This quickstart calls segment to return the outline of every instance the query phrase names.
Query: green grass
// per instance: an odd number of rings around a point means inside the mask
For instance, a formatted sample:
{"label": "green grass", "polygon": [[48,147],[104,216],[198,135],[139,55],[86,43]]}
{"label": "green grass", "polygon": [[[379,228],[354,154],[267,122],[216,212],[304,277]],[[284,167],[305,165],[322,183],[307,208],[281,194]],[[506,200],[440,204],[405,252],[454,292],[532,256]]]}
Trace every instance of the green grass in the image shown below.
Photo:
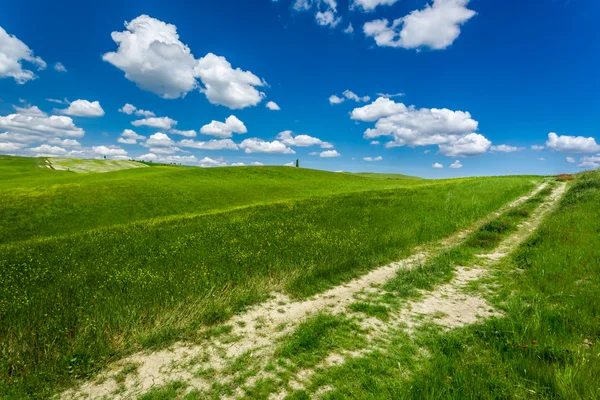
{"label": "green grass", "polygon": [[76,173],[103,173],[128,169],[145,168],[149,167],[145,164],[137,161],[117,160],[94,160],[84,159],[62,158],[51,157],[46,159],[46,164],[52,169],[57,170],[68,171]]}
{"label": "green grass", "polygon": [[[351,360],[343,366],[332,368],[316,376],[308,388],[311,393],[323,385],[333,385],[335,390],[325,395],[324,399],[441,399],[511,399],[532,398],[555,399],[600,399],[600,308],[600,206],[600,171],[578,175],[557,209],[545,219],[537,232],[504,263],[494,267],[492,281],[499,285],[490,301],[506,315],[474,325],[445,332],[432,325],[421,328],[411,340],[401,332],[394,336],[394,343],[377,353]],[[428,276],[432,271],[426,269],[422,276],[417,275],[410,283],[405,275],[401,280],[410,288],[425,288],[447,281],[448,277],[432,278]],[[463,261],[459,255],[446,255],[434,260],[442,269],[450,272]],[[528,208],[548,195],[547,191],[523,207]],[[511,211],[501,217],[522,217],[524,213]],[[448,263],[454,258],[455,264],[444,268],[444,257]],[[463,246],[466,256],[475,248]]]}
{"label": "green grass", "polygon": [[[483,178],[435,182],[423,181],[391,181],[291,168],[226,168],[209,170],[183,167],[157,167],[82,175],[39,168],[42,159],[3,158],[0,163],[0,208],[9,222],[2,225],[0,252],[0,392],[13,397],[48,396],[58,388],[91,376],[111,361],[144,347],[160,347],[179,339],[201,340],[198,329],[221,321],[268,296],[274,290],[284,290],[297,298],[311,295],[409,253],[414,246],[442,238],[466,226],[533,188],[536,180],[530,177]],[[9,176],[13,166],[17,177]]]}
{"label": "green grass", "polygon": [[[0,244],[42,237],[70,234],[97,228],[156,218],[164,218],[220,212],[254,205],[363,191],[401,188],[401,187],[444,184],[442,182],[419,180],[403,180],[385,181],[351,175],[285,167],[235,167],[206,169],[176,166],[159,166],[102,173],[78,174],[65,171],[54,171],[47,168],[43,159],[0,156],[0,206],[3,222],[0,226]],[[102,163],[106,161],[87,160],[87,162]]]}

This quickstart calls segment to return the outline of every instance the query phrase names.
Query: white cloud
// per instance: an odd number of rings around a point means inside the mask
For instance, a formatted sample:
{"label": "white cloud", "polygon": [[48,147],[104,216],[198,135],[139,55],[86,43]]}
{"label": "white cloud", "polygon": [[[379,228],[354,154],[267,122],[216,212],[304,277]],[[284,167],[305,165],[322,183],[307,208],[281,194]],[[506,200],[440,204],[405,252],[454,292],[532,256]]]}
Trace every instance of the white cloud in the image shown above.
{"label": "white cloud", "polygon": [[450,157],[470,157],[482,155],[490,148],[491,142],[481,134],[471,133],[453,142],[439,145],[440,153]]}
{"label": "white cloud", "polygon": [[131,115],[135,113],[135,115],[145,117],[147,118],[156,116],[154,112],[140,109],[138,109],[134,105],[127,103],[117,111],[124,113],[128,115]]}
{"label": "white cloud", "polygon": [[354,0],[351,5],[351,9],[357,9],[359,8],[366,12],[370,12],[374,11],[376,7],[384,5],[392,5],[399,0]]}
{"label": "white cloud", "polygon": [[131,104],[127,103],[123,106],[123,107],[118,110],[120,112],[128,115],[132,115],[135,111],[137,108]]}
{"label": "white cloud", "polygon": [[330,104],[339,104],[345,101],[345,99],[343,98],[341,98],[336,95],[333,95],[329,97],[329,100]]}
{"label": "white cloud", "polygon": [[54,65],[54,69],[59,72],[67,72],[67,70],[65,66],[60,62],[58,62]]}
{"label": "white cloud", "polygon": [[280,109],[280,108],[275,102],[271,101],[269,101],[266,105],[266,107],[270,110],[275,111],[279,111]]}
{"label": "white cloud", "polygon": [[36,65],[38,70],[42,70],[46,68],[46,63],[39,57],[35,57],[33,51],[24,43],[13,35],[10,35],[0,26],[0,78],[13,78],[19,84],[23,84],[38,77],[31,70],[23,69],[22,60]]}
{"label": "white cloud", "polygon": [[251,165],[256,166],[263,166],[264,164],[260,162],[256,161],[255,161],[251,163]]}
{"label": "white cloud", "polygon": [[326,150],[328,151],[324,151],[319,154],[319,157],[324,158],[330,158],[339,157],[342,155],[335,150]]}
{"label": "white cloud", "polygon": [[112,32],[111,37],[118,46],[117,51],[104,54],[102,58],[106,61],[125,72],[125,77],[135,83],[140,88],[154,93],[164,98],[171,99],[182,97],[188,92],[198,87],[194,69],[197,65],[197,61],[188,47],[180,41],[176,26],[150,17],[146,15],[142,15],[125,24],[126,31],[120,32]]}
{"label": "white cloud", "polygon": [[51,98],[47,98],[46,101],[59,104],[68,104],[69,102],[66,98],[63,100],[55,99]]}
{"label": "white cloud", "polygon": [[283,166],[291,167],[295,167],[295,163],[294,161],[290,161],[290,162],[283,164]]}
{"label": "white cloud", "polygon": [[91,102],[87,100],[78,100],[72,101],[67,109],[60,110],[59,109],[60,113],[72,116],[89,117],[100,117],[105,115],[105,113],[98,101]]}
{"label": "white cloud", "polygon": [[352,24],[351,22],[346,29],[345,28],[343,32],[347,34],[351,34],[354,33],[354,28]]}
{"label": "white cloud", "polygon": [[380,137],[391,137],[391,141],[386,143],[386,147],[408,146],[412,147],[419,146],[438,145],[442,154],[454,157],[459,157],[479,155],[484,153],[491,147],[491,142],[481,135],[474,133],[478,128],[478,122],[474,120],[468,112],[445,109],[426,108],[418,109],[413,106],[408,107],[387,98],[380,97],[370,104],[353,110],[351,114],[351,119],[370,122],[377,121],[374,128],[367,129],[364,134],[365,139],[374,139]]}
{"label": "white cloud", "polygon": [[425,47],[436,50],[445,49],[457,39],[461,32],[460,27],[477,14],[466,7],[470,0],[434,0],[432,5],[428,5],[422,10],[416,10],[405,16],[397,19],[390,23],[387,19],[380,19],[365,23],[363,30],[366,36],[373,37],[378,46],[389,47],[399,47],[410,49]]}
{"label": "white cloud", "polygon": [[34,148],[29,149],[30,151],[38,153],[37,154],[37,156],[42,156],[47,155],[58,156],[65,155],[69,152],[67,150],[61,147],[57,146],[51,146],[47,144],[43,144],[39,146]]}
{"label": "white cloud", "polygon": [[[12,114],[5,116],[0,116],[0,132],[5,132],[0,135],[0,139],[6,139],[11,138],[18,142],[27,141],[44,140],[50,137],[64,137],[79,138],[84,136],[84,130],[76,126],[70,117],[62,116],[46,116],[44,113],[34,113],[28,112],[29,116],[18,113]],[[27,110],[32,111],[33,108],[40,110],[36,107],[31,107]]]}
{"label": "white cloud", "polygon": [[80,147],[81,145],[78,141],[73,139],[68,139],[52,138],[47,140],[49,144],[57,145],[65,147]]}
{"label": "white cloud", "polygon": [[146,137],[138,134],[134,131],[129,129],[125,129],[122,133],[121,136],[118,140],[119,143],[132,145],[137,144],[137,140],[142,141],[146,139]]}
{"label": "white cloud", "polygon": [[405,96],[405,94],[401,92],[393,94],[377,93],[378,98],[379,97],[388,98],[401,97]]}
{"label": "white cloud", "polygon": [[179,146],[183,147],[199,149],[210,150],[238,150],[238,145],[230,139],[211,140],[206,142],[202,141],[196,141],[189,139],[185,139],[177,143]]}
{"label": "white cloud", "polygon": [[586,156],[581,158],[580,163],[578,166],[585,169],[593,169],[600,168],[600,154],[599,154],[595,156]]}
{"label": "white cloud", "polygon": [[223,105],[231,109],[242,109],[251,106],[255,106],[262,101],[265,96],[263,92],[258,91],[256,87],[266,86],[265,82],[249,71],[244,71],[238,68],[233,69],[231,65],[225,58],[210,53],[198,60],[198,64],[195,68],[196,77],[197,75],[205,86],[199,90],[204,93],[211,104]]}
{"label": "white cloud", "polygon": [[168,117],[151,117],[143,119],[133,121],[132,124],[137,127],[143,126],[147,126],[166,130],[170,129],[175,125],[177,125],[177,121],[172,119]]}
{"label": "white cloud", "polygon": [[25,144],[21,143],[8,142],[0,141],[0,153],[11,152],[17,151],[21,149],[26,146]]}
{"label": "white cloud", "polygon": [[461,160],[457,160],[449,166],[451,167],[449,168],[458,169],[459,169],[463,167],[463,166],[460,161]]}
{"label": "white cloud", "polygon": [[436,169],[442,169],[443,167],[443,165],[439,163],[435,162],[437,163],[435,163],[431,166]]}
{"label": "white cloud", "polygon": [[167,134],[160,132],[159,132],[150,136],[146,141],[145,145],[148,147],[170,147],[174,145],[175,143]]}
{"label": "white cloud", "polygon": [[375,121],[383,117],[387,117],[392,115],[407,112],[407,107],[402,103],[397,103],[387,98],[379,97],[371,104],[355,109],[351,112],[351,119],[369,122]]}
{"label": "white cloud", "polygon": [[576,161],[576,159],[572,157],[566,157],[566,161],[569,163],[575,163]]}
{"label": "white cloud", "polygon": [[212,167],[221,166],[225,166],[228,164],[221,158],[214,159],[207,157],[205,157],[199,161],[200,166],[203,167]]}
{"label": "white cloud", "polygon": [[376,140],[374,140],[369,143],[372,145],[380,145],[380,142]]}
{"label": "white cloud", "polygon": [[22,107],[13,106],[13,107],[17,113],[18,114],[25,116],[38,117],[47,117],[46,113],[42,111],[36,106],[26,105],[28,106]]}
{"label": "white cloud", "polygon": [[258,138],[250,138],[245,140],[238,146],[243,149],[244,149],[246,153],[259,153],[282,154],[295,154],[294,150],[288,147],[283,143],[275,139],[273,142],[268,142]]}
{"label": "white cloud", "polygon": [[362,159],[369,162],[379,161],[382,161],[383,159],[383,157],[381,156],[379,156],[374,158],[372,157],[366,157]]}
{"label": "white cloud", "polygon": [[521,147],[512,146],[504,144],[500,145],[494,146],[489,147],[491,151],[508,153],[520,151],[524,150],[525,149]]}
{"label": "white cloud", "polygon": [[234,167],[241,166],[246,166],[246,164],[242,162],[234,162],[236,163],[232,163],[230,166]]}
{"label": "white cloud", "polygon": [[349,90],[345,90],[343,93],[344,97],[350,100],[352,100],[356,102],[366,102],[370,101],[370,97],[368,96],[366,96],[360,97],[351,91]]}
{"label": "white cloud", "polygon": [[203,126],[199,131],[203,134],[210,135],[222,138],[231,138],[233,133],[243,134],[247,133],[247,129],[243,122],[236,117],[232,115],[227,118],[225,122],[221,122],[213,120],[212,122],[208,124]]}
{"label": "white cloud", "polygon": [[315,152],[317,151],[313,152],[310,152],[309,155],[312,156],[318,156],[319,154],[319,152]]}
{"label": "white cloud", "polygon": [[572,136],[560,136],[553,132],[548,134],[548,140],[546,143],[547,147],[556,151],[564,153],[591,153],[600,151],[600,145],[598,145],[593,137],[586,138],[581,136],[576,137]]}
{"label": "white cloud", "polygon": [[323,148],[332,148],[333,146],[331,143],[325,142],[318,138],[303,134],[294,136],[292,131],[289,130],[278,133],[277,139],[287,146],[291,146],[306,147],[316,145],[318,145]]}
{"label": "white cloud", "polygon": [[127,151],[117,146],[107,146],[101,145],[103,146],[94,146],[91,148],[94,153],[101,156],[125,156],[127,155]]}
{"label": "white cloud", "polygon": [[196,131],[192,130],[183,130],[171,129],[169,132],[173,134],[180,135],[186,137],[196,137],[197,135]]}
{"label": "white cloud", "polygon": [[148,161],[169,164],[175,163],[176,164],[196,164],[198,161],[196,157],[192,155],[190,156],[180,156],[164,155],[160,155],[152,153],[148,153],[136,158],[138,160],[145,161],[150,162]]}
{"label": "white cloud", "polygon": [[[263,99],[264,93],[259,92],[255,87],[265,86],[265,82],[250,72],[232,68],[231,64],[223,57],[219,57],[211,53],[197,60],[186,45],[180,41],[176,26],[145,15],[142,15],[125,24],[126,31],[112,33],[111,37],[118,46],[117,51],[104,54],[103,59],[125,72],[125,77],[142,89],[152,92],[164,98],[173,99],[185,96],[189,91],[199,88],[212,104],[219,104],[235,109],[256,105]],[[199,84],[198,79],[200,79],[204,87]]]}
{"label": "white cloud", "polygon": [[330,96],[329,100],[330,104],[339,104],[345,101],[346,99],[355,101],[356,102],[366,102],[370,101],[370,97],[369,96],[365,96],[361,97],[357,95],[353,92],[349,90],[345,90],[342,95],[343,95],[343,97],[339,97],[335,95]]}
{"label": "white cloud", "polygon": [[540,151],[545,149],[545,146],[536,145],[532,145],[531,148],[532,150],[536,151]]}
{"label": "white cloud", "polygon": [[432,151],[428,149],[423,152],[424,154],[428,154]]}
{"label": "white cloud", "polygon": [[328,26],[332,28],[336,27],[340,23],[342,19],[335,14],[332,10],[328,10],[323,12],[320,11],[315,14],[315,19],[318,25],[323,26]]}

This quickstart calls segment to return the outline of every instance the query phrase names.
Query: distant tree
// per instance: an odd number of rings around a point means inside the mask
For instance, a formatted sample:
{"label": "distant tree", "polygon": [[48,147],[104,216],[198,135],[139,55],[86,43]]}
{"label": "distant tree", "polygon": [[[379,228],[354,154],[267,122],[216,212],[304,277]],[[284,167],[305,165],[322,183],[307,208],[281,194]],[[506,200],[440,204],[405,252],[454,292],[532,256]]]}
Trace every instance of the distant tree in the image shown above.
{"label": "distant tree", "polygon": [[106,159],[106,155],[105,154],[104,159]]}
{"label": "distant tree", "polygon": [[296,167],[299,168],[299,161],[297,158],[296,163]]}

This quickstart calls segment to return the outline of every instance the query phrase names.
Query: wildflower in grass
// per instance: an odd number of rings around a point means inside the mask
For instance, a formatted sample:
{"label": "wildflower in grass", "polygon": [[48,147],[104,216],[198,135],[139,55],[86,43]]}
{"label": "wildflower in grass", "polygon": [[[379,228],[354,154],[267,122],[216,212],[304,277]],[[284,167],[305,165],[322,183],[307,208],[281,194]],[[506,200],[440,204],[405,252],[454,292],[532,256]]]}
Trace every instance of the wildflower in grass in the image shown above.
{"label": "wildflower in grass", "polygon": [[523,346],[523,349],[527,349],[528,347],[527,343],[526,345],[525,343]]}
{"label": "wildflower in grass", "polygon": [[516,347],[520,347],[520,343],[516,343],[515,347],[516,345]]}
{"label": "wildflower in grass", "polygon": [[537,344],[536,340],[532,340],[532,344],[535,345]]}

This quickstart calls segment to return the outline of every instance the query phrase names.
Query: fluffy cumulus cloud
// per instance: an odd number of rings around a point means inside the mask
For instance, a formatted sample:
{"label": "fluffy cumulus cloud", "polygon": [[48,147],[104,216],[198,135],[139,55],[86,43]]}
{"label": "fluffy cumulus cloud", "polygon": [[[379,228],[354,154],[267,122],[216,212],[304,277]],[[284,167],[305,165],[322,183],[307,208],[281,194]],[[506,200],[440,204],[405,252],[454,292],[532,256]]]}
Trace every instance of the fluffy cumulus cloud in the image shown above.
{"label": "fluffy cumulus cloud", "polygon": [[8,142],[4,142],[0,140],[0,153],[5,153],[18,151],[27,146],[25,145],[27,144],[20,143]]}
{"label": "fluffy cumulus cloud", "polygon": [[576,161],[577,160],[573,157],[566,157],[566,161],[569,163],[575,163]]}
{"label": "fluffy cumulus cloud", "polygon": [[198,159],[192,155],[188,156],[170,155],[163,155],[151,153],[148,153],[143,155],[136,158],[138,160],[149,162],[153,162],[169,164],[183,164],[192,165],[198,163]]}
{"label": "fluffy cumulus cloud", "polygon": [[560,136],[553,132],[548,134],[548,139],[545,146],[555,151],[565,153],[592,153],[600,151],[600,145],[598,145],[593,137],[572,136],[560,135]]}
{"label": "fluffy cumulus cloud", "polygon": [[53,146],[46,144],[42,144],[42,145],[28,149],[32,152],[36,152],[36,156],[64,156],[68,154],[67,150],[61,147],[57,146]]}
{"label": "fluffy cumulus cloud", "polygon": [[177,121],[172,119],[168,117],[151,117],[143,119],[133,121],[132,124],[137,127],[144,126],[152,127],[160,129],[167,130],[171,129],[173,126],[177,124]]}
{"label": "fluffy cumulus cloud", "polygon": [[288,146],[292,146],[305,147],[316,145],[320,146],[322,148],[332,148],[333,146],[330,142],[325,142],[318,138],[303,134],[294,136],[293,132],[288,130],[278,133],[277,139],[284,144]]}
{"label": "fluffy cumulus cloud", "polygon": [[437,163],[435,163],[431,166],[436,169],[441,169],[445,167],[441,164],[436,162]]}
{"label": "fluffy cumulus cloud", "polygon": [[455,141],[448,143],[439,145],[440,153],[450,157],[472,157],[484,154],[491,147],[491,142],[481,134],[471,133]]}
{"label": "fluffy cumulus cloud", "polygon": [[85,133],[83,129],[76,126],[71,118],[66,116],[49,116],[34,106],[24,108],[18,108],[16,113],[5,116],[0,116],[0,135],[0,141],[5,141],[25,143],[29,143],[37,141],[44,141],[50,138],[78,138],[83,137]]}
{"label": "fluffy cumulus cloud", "polygon": [[258,153],[281,154],[295,154],[295,151],[281,142],[277,140],[270,142],[257,138],[250,138],[245,140],[238,146],[243,149],[244,149],[245,153],[251,154],[252,153]]}
{"label": "fluffy cumulus cloud", "polygon": [[520,151],[524,150],[525,149],[519,147],[503,144],[499,145],[489,147],[491,151],[508,153]]}
{"label": "fluffy cumulus cloud", "polygon": [[205,157],[199,161],[199,165],[202,167],[210,167],[225,166],[228,164],[223,160],[225,159],[221,158],[213,159],[209,157]]}
{"label": "fluffy cumulus cloud", "polygon": [[366,36],[373,37],[378,46],[389,47],[397,47],[412,49],[425,47],[436,50],[444,49],[451,45],[460,35],[462,25],[477,14],[473,11],[467,8],[469,0],[434,0],[432,5],[427,5],[423,10],[416,10],[405,16],[391,22],[386,19],[381,19],[368,22],[362,27]]}
{"label": "fluffy cumulus cloud", "polygon": [[578,166],[584,169],[595,169],[600,168],[600,154],[599,154],[595,156],[586,156],[581,158],[580,163]]}
{"label": "fluffy cumulus cloud", "polygon": [[535,151],[540,151],[545,149],[545,146],[537,145],[533,145],[532,144],[531,149]]}
{"label": "fluffy cumulus cloud", "polygon": [[279,111],[280,109],[280,108],[275,102],[271,101],[269,101],[266,105],[267,108],[272,111]]}
{"label": "fluffy cumulus cloud", "polygon": [[370,12],[375,10],[378,6],[391,5],[395,4],[399,0],[354,0],[351,5],[351,9],[358,9],[366,12]]}
{"label": "fluffy cumulus cloud", "polygon": [[378,156],[376,157],[366,157],[362,159],[369,162],[382,161],[383,159],[383,157],[382,156]]}
{"label": "fluffy cumulus cloud", "polygon": [[128,103],[126,103],[123,107],[118,110],[120,112],[129,115],[131,115],[135,113],[135,115],[144,117],[148,118],[149,117],[155,117],[155,112],[139,109],[133,105]]}
{"label": "fluffy cumulus cloud", "polygon": [[239,146],[230,139],[222,139],[218,140],[214,139],[209,141],[196,141],[189,139],[184,139],[177,143],[178,146],[197,149],[208,150],[238,150]]}
{"label": "fluffy cumulus cloud", "polygon": [[340,153],[335,150],[326,150],[328,151],[324,151],[319,154],[319,157],[324,158],[331,158],[340,157],[341,155]]}
{"label": "fluffy cumulus cloud", "polygon": [[235,109],[257,105],[265,95],[255,88],[267,84],[252,73],[238,68],[234,69],[226,59],[210,53],[201,59],[196,59],[187,45],[180,41],[176,26],[145,15],[142,15],[125,24],[126,30],[121,32],[115,31],[110,35],[118,47],[117,51],[104,54],[102,59],[125,72],[125,77],[142,89],[149,91],[167,99],[173,99],[185,96],[189,92],[197,88],[204,93],[211,103],[222,105]]}
{"label": "fluffy cumulus cloud", "polygon": [[389,99],[390,98],[379,97],[371,104],[355,109],[351,112],[351,119],[367,122],[372,122],[384,117],[388,117],[397,114],[404,113],[407,111],[407,107],[402,103],[397,103]]}
{"label": "fluffy cumulus cloud", "polygon": [[449,168],[458,169],[459,169],[463,167],[463,166],[460,161],[461,160],[457,160],[449,166],[451,167]]}
{"label": "fluffy cumulus cloud", "polygon": [[244,134],[248,132],[246,127],[243,122],[236,117],[231,115],[223,122],[213,120],[208,124],[203,126],[200,130],[202,134],[214,136],[222,138],[228,138],[232,137],[233,133]]}
{"label": "fluffy cumulus cloud", "polygon": [[195,72],[201,80],[203,85],[200,89],[206,96],[210,103],[219,105],[223,105],[233,109],[240,109],[256,105],[261,102],[266,95],[255,88],[265,86],[265,82],[251,72],[242,70],[238,68],[233,69],[231,65],[225,58],[210,53],[198,60],[198,64],[195,68]]}
{"label": "fluffy cumulus cloud", "polygon": [[412,147],[419,146],[438,145],[442,154],[453,157],[464,157],[480,155],[489,150],[491,142],[482,135],[474,132],[478,129],[478,122],[472,118],[468,112],[445,109],[425,108],[418,109],[413,106],[408,107],[402,103],[398,103],[388,98],[380,97],[370,104],[353,110],[350,115],[353,120],[372,122],[376,121],[374,128],[367,129],[364,134],[365,139],[371,140],[382,137],[390,137],[390,141],[386,143],[386,147],[407,146]]}
{"label": "fluffy cumulus cloud", "polygon": [[125,129],[122,133],[118,140],[118,142],[124,144],[133,145],[137,144],[138,141],[143,141],[147,138],[146,137],[138,134],[134,131],[129,129]]}
{"label": "fluffy cumulus cloud", "polygon": [[168,131],[173,134],[180,135],[186,137],[196,137],[197,135],[196,131],[192,130],[182,130],[172,129]]}
{"label": "fluffy cumulus cloud", "polygon": [[117,146],[107,146],[101,145],[103,146],[93,146],[91,149],[94,153],[100,156],[125,156],[127,155],[127,151]]}
{"label": "fluffy cumulus cloud", "polygon": [[47,65],[40,57],[36,57],[31,49],[24,43],[16,37],[7,33],[1,26],[0,28],[0,78],[13,78],[19,84],[23,84],[29,81],[38,78],[33,71],[23,68],[23,61],[27,62],[35,66],[39,70],[45,69]]}
{"label": "fluffy cumulus cloud", "polygon": [[95,101],[91,102],[87,100],[79,100],[72,101],[67,109],[60,110],[60,113],[72,116],[87,117],[100,117],[106,115],[100,104],[99,101]]}

